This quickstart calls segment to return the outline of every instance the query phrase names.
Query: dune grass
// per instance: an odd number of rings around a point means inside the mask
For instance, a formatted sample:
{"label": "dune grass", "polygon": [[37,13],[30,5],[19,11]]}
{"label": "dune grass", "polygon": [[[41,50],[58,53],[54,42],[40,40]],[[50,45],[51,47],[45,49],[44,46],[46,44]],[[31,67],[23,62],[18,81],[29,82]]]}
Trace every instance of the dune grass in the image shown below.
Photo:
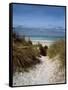
{"label": "dune grass", "polygon": [[19,72],[24,71],[28,71],[29,68],[33,68],[36,64],[40,63],[40,60],[37,58],[41,55],[40,54],[37,48],[36,49],[36,45],[35,48],[33,44],[32,46],[32,42],[30,40],[26,41],[25,38],[25,37],[20,38],[18,35],[14,34],[13,37],[13,72],[17,72],[15,71]]}
{"label": "dune grass", "polygon": [[54,57],[58,56],[58,60],[60,60],[62,68],[64,65],[65,67],[65,40],[59,40],[55,42],[49,47],[48,52],[49,59],[50,58],[54,58]]}

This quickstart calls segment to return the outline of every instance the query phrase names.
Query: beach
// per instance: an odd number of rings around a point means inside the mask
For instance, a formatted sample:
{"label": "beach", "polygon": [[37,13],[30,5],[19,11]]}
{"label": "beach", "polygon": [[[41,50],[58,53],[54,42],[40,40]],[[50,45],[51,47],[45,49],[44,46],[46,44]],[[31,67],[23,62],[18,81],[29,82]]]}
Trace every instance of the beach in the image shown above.
{"label": "beach", "polygon": [[43,45],[41,46],[45,46],[45,45],[49,47],[54,41],[52,40],[31,40],[34,45],[39,43]]}
{"label": "beach", "polygon": [[35,66],[37,67],[33,69],[28,72],[23,72],[25,73],[20,72],[19,74],[17,71],[13,77],[13,86],[19,86],[28,85],[32,85],[47,84],[56,84],[65,83],[65,70],[63,69],[61,70],[59,69],[60,65],[58,60],[56,59],[58,58],[53,58],[56,60],[53,62],[52,63],[50,59],[49,61],[48,55],[47,57],[42,56],[40,59],[42,63]]}
{"label": "beach", "polygon": [[[13,86],[19,86],[28,85],[32,85],[47,84],[54,84],[65,83],[65,68],[60,70],[60,62],[58,61],[58,57],[53,58],[53,62],[48,56],[42,56],[38,59],[40,59],[41,63],[35,66],[35,68],[29,70],[29,72],[23,72],[25,73],[19,72],[21,73],[16,72],[13,76]],[[47,46],[49,47],[53,42],[54,41],[46,40],[32,40],[32,42],[34,45],[39,43],[43,45],[42,46],[48,45]]]}

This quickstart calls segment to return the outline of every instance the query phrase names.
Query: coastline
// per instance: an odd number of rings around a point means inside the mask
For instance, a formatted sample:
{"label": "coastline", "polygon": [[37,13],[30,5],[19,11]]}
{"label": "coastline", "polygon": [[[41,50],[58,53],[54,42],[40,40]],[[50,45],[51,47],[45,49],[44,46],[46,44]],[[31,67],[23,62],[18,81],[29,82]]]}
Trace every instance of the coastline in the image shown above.
{"label": "coastline", "polygon": [[43,46],[47,45],[48,47],[55,41],[49,40],[31,40],[34,45],[39,43],[43,45],[41,46]]}

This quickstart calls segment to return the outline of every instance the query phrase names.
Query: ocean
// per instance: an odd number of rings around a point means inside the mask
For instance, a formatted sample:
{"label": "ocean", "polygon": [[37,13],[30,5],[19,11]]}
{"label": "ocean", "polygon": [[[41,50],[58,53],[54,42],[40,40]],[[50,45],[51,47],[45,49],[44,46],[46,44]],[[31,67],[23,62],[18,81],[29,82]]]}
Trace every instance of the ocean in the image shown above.
{"label": "ocean", "polygon": [[13,28],[13,31],[20,35],[22,37],[24,34],[26,38],[27,36],[27,40],[29,38],[32,40],[46,40],[55,41],[61,39],[65,39],[65,30],[61,29],[40,29],[42,30],[35,28],[25,28],[15,27],[17,28]]}
{"label": "ocean", "polygon": [[64,36],[30,36],[30,39],[33,40],[47,40],[54,41],[62,39],[66,39],[65,38]]}

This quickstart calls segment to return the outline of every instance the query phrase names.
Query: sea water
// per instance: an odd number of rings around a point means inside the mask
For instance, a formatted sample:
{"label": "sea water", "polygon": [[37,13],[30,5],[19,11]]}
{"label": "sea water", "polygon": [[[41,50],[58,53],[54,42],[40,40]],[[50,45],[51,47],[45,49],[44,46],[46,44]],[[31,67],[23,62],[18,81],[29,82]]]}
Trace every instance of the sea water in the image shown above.
{"label": "sea water", "polygon": [[38,36],[30,36],[31,40],[45,40],[56,41],[56,40],[65,39],[65,37],[63,36],[42,36],[36,35]]}

